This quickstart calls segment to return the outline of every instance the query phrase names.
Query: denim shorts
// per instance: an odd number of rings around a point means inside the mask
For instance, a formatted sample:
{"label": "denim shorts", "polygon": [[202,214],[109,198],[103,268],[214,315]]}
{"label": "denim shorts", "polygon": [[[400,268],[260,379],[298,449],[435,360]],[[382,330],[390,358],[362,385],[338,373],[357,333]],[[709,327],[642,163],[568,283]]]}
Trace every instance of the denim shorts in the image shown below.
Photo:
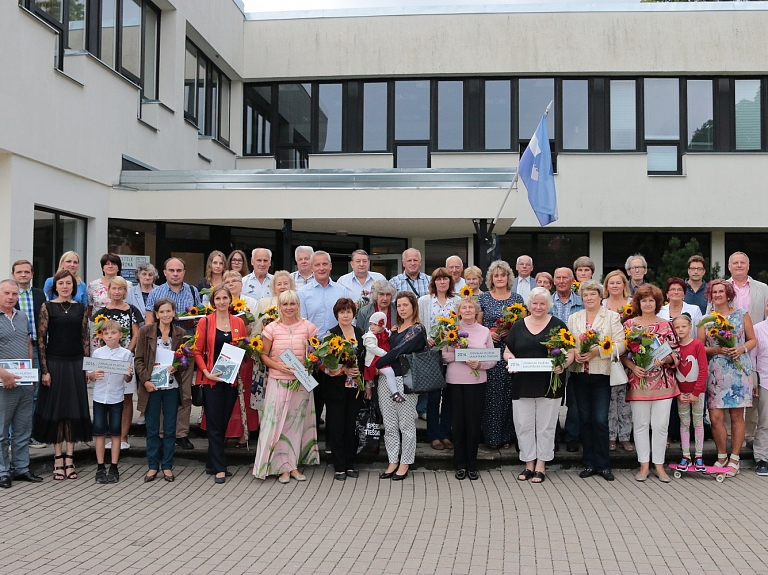
{"label": "denim shorts", "polygon": [[93,417],[92,436],[108,436],[116,437],[121,435],[121,424],[123,407],[123,403],[109,404],[105,404],[93,401]]}

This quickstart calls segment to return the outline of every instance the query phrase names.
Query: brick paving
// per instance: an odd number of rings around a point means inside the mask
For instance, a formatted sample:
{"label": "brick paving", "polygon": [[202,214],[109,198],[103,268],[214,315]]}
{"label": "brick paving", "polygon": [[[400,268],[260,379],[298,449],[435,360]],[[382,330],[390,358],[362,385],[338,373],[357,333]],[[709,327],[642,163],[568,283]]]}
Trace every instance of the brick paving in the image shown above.
{"label": "brick paving", "polygon": [[0,513],[3,535],[0,539],[0,573],[26,574],[31,573],[283,574],[288,573],[390,574],[613,573],[617,574],[768,573],[768,503],[765,496],[768,481],[746,468],[740,476],[718,485],[712,477],[688,476],[664,486],[652,477],[644,484],[636,483],[632,470],[618,470],[613,484],[596,477],[580,480],[576,470],[551,469],[544,485],[523,484],[515,479],[519,464],[481,472],[481,481],[456,481],[451,471],[415,469],[404,482],[379,481],[378,466],[363,469],[358,480],[334,481],[331,467],[306,468],[306,483],[278,484],[275,479],[255,480],[246,466],[229,468],[235,473],[224,486],[216,485],[200,464],[185,459],[177,462],[175,482],[142,483],[146,465],[139,457],[123,461],[118,485],[95,485],[93,464],[80,467],[80,480],[53,482],[48,464],[34,468],[46,476],[43,484],[14,483],[13,488],[0,491]]}

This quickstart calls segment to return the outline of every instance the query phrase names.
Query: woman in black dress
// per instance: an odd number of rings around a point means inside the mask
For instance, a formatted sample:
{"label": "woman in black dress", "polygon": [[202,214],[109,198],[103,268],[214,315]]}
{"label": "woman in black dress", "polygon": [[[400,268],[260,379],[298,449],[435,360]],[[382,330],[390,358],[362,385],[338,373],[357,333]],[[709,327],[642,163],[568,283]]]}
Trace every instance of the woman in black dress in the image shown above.
{"label": "woman in black dress", "polygon": [[[83,357],[89,355],[90,349],[88,317],[86,305],[71,300],[76,283],[74,275],[67,269],[58,272],[53,278],[52,293],[56,298],[43,304],[40,313],[38,340],[42,385],[40,389],[33,422],[33,436],[38,442],[54,444],[54,480],[77,479],[73,458],[74,446],[77,441],[87,442],[93,439],[85,375],[83,368]],[[65,455],[61,455],[64,441],[66,445]]]}
{"label": "woman in black dress", "polygon": [[[520,452],[519,457],[527,466],[517,478],[523,482],[532,478],[532,483],[542,483],[545,479],[546,462],[554,459],[554,448],[555,430],[564,389],[562,384],[554,391],[551,385],[551,372],[512,372],[511,385],[514,420]],[[550,331],[554,328],[567,328],[563,322],[549,313],[553,305],[552,296],[546,288],[536,287],[529,292],[527,305],[531,315],[514,323],[506,339],[505,360],[512,358],[548,358],[548,349],[543,343],[548,340]],[[554,372],[561,375],[565,367],[556,367]]]}

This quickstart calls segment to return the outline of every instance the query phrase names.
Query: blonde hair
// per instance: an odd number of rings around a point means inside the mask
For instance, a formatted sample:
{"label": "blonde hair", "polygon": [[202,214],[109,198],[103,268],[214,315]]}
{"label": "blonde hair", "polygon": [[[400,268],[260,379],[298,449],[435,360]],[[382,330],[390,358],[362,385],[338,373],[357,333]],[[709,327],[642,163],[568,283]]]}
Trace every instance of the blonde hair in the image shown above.
{"label": "blonde hair", "polygon": [[276,282],[280,277],[284,277],[288,279],[290,283],[290,290],[295,290],[296,288],[294,279],[288,271],[284,270],[279,270],[275,272],[273,277],[270,283],[270,289],[273,294],[276,294]]}
{"label": "blonde hair", "polygon": [[[61,271],[63,269],[63,265],[65,261],[72,258],[72,257],[76,257],[78,261],[78,266],[80,263],[80,257],[78,253],[74,251],[70,250],[71,251],[64,252],[60,258],[58,267],[57,271]],[[82,281],[78,274],[72,274],[75,278],[77,284],[81,283]]]}
{"label": "blonde hair", "polygon": [[301,306],[300,299],[296,291],[292,290],[288,290],[278,295],[278,321],[282,322],[283,320],[281,309],[281,305],[288,303],[297,303],[299,307],[297,311],[296,317],[299,321],[303,319],[301,315]]}
{"label": "blonde hair", "polygon": [[507,274],[507,289],[511,290],[514,280],[514,273],[508,263],[502,260],[496,260],[490,264],[486,274],[486,282],[488,289],[492,291],[494,289],[493,280],[493,275],[496,270],[500,269]]}
{"label": "blonde hair", "polygon": [[106,320],[101,327],[101,332],[103,333],[106,331],[117,331],[122,333],[122,326],[118,321],[114,320]]}
{"label": "blonde hair", "polygon": [[479,267],[475,266],[468,266],[464,271],[464,277],[466,280],[468,276],[472,276],[476,277],[482,281],[483,280],[482,271]]}
{"label": "blonde hair", "polygon": [[122,276],[116,276],[109,281],[108,288],[112,286],[113,284],[124,289],[127,295],[128,286],[127,282]]}
{"label": "blonde hair", "polygon": [[609,297],[608,284],[609,280],[614,277],[620,277],[623,283],[623,297],[628,298],[631,296],[628,279],[624,273],[620,270],[613,270],[607,274],[604,280],[603,284],[603,288],[605,297]]}

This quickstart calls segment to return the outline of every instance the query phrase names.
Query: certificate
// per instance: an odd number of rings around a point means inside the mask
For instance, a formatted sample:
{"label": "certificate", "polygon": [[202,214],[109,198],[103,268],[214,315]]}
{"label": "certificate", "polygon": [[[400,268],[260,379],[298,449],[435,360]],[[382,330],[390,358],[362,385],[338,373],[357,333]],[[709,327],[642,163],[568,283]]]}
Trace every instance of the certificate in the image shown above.
{"label": "certificate", "polygon": [[501,358],[501,348],[483,348],[473,349],[469,348],[463,349],[457,348],[455,351],[455,360],[458,362],[465,362],[469,360],[484,361],[499,361]]}
{"label": "certificate", "polygon": [[170,384],[170,375],[168,369],[172,364],[174,359],[174,355],[173,351],[158,347],[156,350],[155,359],[152,370],[150,380],[158,389],[167,388]]}
{"label": "certificate", "polygon": [[232,384],[234,383],[238,374],[240,366],[244,358],[245,350],[235,346],[225,343],[210,373],[219,373],[218,377],[225,382]]}
{"label": "certificate", "polygon": [[548,358],[512,358],[508,360],[508,371],[513,372],[553,372],[552,359]]}
{"label": "certificate", "polygon": [[297,358],[291,349],[287,349],[279,356],[285,365],[294,368],[294,375],[307,391],[311,391],[319,384],[308,372],[302,361]]}
{"label": "certificate", "polygon": [[651,351],[651,356],[655,359],[663,360],[671,354],[672,350],[669,342],[665,342],[657,347]]}
{"label": "certificate", "polygon": [[13,375],[22,377],[21,379],[16,381],[16,385],[21,386],[31,386],[38,382],[39,376],[39,370],[35,368],[32,368],[32,359],[13,359],[11,360],[0,360],[0,367],[1,367]]}
{"label": "certificate", "polygon": [[123,375],[128,375],[128,369],[130,365],[130,362],[117,360],[103,359],[88,357],[83,357],[83,370],[90,371],[102,370],[106,373],[109,373]]}

